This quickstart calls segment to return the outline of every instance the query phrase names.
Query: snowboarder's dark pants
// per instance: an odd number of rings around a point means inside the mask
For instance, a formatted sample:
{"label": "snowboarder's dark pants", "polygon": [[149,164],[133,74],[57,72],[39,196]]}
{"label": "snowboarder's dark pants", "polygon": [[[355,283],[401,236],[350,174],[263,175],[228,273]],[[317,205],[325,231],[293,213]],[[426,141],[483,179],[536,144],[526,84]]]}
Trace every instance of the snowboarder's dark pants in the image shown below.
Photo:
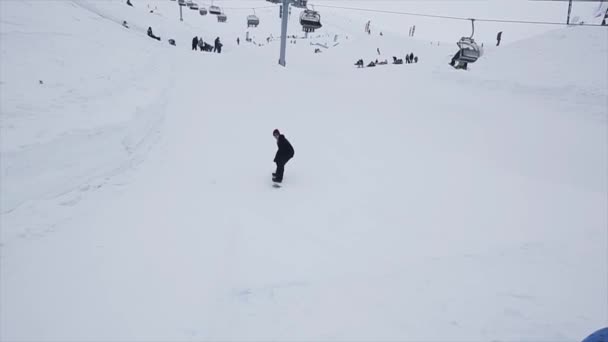
{"label": "snowboarder's dark pants", "polygon": [[281,182],[283,180],[284,170],[285,164],[292,158],[290,158],[286,160],[277,160],[276,162],[277,166],[275,174],[274,180]]}
{"label": "snowboarder's dark pants", "polygon": [[192,48],[192,50],[195,50],[196,52],[198,44],[193,43]]}

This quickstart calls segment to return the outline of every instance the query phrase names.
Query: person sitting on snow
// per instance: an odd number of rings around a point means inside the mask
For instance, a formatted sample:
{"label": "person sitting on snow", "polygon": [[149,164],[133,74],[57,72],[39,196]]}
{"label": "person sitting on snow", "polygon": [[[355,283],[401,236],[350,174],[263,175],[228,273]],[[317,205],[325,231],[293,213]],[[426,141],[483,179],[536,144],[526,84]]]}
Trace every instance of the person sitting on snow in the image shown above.
{"label": "person sitting on snow", "polygon": [[149,27],[147,31],[147,35],[152,38],[157,40],[159,41],[162,39],[159,37],[154,35],[151,27]]}

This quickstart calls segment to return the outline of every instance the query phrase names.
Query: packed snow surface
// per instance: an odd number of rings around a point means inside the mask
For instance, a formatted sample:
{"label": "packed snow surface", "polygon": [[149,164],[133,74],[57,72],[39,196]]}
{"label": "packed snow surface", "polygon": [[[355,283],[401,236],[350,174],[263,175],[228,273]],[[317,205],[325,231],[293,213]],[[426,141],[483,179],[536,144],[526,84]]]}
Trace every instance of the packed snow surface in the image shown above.
{"label": "packed snow surface", "polygon": [[[29,1],[1,0],[0,11],[0,341],[362,340],[371,341],[578,341],[608,324],[608,128],[608,31],[605,27],[525,25],[485,22],[476,24],[475,38],[484,45],[484,55],[465,72],[448,66],[459,38],[471,34],[470,22],[336,8],[350,7],[468,17],[563,21],[567,4],[518,1],[316,1],[323,27],[305,38],[299,23],[300,8],[291,10],[286,68],[278,65],[280,26],[278,6],[264,1],[214,1],[228,17],[227,24],[184,7],[180,22],[177,1],[132,0],[133,8],[121,0]],[[295,157],[287,165],[282,188],[272,188],[275,127],[282,131],[295,148]],[[599,23],[594,3],[574,3],[576,22]],[[218,36],[224,45],[221,55],[190,50],[194,35],[212,44]],[[389,59],[389,65],[358,69],[353,65],[358,60]],[[420,58],[417,64],[392,65],[392,59],[412,52]],[[260,26],[247,29],[246,18],[255,6]],[[495,47],[495,35],[503,30],[502,46]],[[150,26],[161,42],[145,36]],[[370,20],[371,35],[363,31]]]}

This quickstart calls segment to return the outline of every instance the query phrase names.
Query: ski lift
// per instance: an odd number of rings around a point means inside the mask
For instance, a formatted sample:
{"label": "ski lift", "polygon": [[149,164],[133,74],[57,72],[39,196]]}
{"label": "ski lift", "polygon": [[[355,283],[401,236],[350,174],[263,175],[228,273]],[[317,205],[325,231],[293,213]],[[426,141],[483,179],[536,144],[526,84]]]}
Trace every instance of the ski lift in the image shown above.
{"label": "ski lift", "polygon": [[274,4],[279,4],[283,2],[282,0],[265,0],[267,1]]}
{"label": "ski lift", "polygon": [[301,13],[300,18],[300,23],[302,26],[304,32],[313,32],[317,29],[321,28],[322,26],[319,13],[313,10],[306,9]]}
{"label": "ski lift", "polygon": [[201,7],[199,11],[200,15],[204,16],[207,15],[207,9],[205,7]]}
{"label": "ski lift", "polygon": [[190,7],[195,3],[191,0],[186,0],[186,4],[189,8]]}
{"label": "ski lift", "polygon": [[472,24],[472,33],[470,37],[462,37],[457,44],[460,49],[460,53],[458,58],[456,60],[459,62],[468,63],[472,63],[476,62],[481,55],[481,51],[479,47],[473,38],[474,32],[474,19],[470,19]]}
{"label": "ski lift", "polygon": [[221,10],[220,7],[212,5],[212,6],[209,7],[209,12],[210,14],[219,15],[221,14]]}
{"label": "ski lift", "polygon": [[293,4],[291,5],[297,8],[302,8],[306,9],[307,7],[307,1],[309,0],[294,0]]}
{"label": "ski lift", "polygon": [[198,4],[194,3],[188,7],[192,10],[199,10]]}
{"label": "ski lift", "polygon": [[255,10],[254,8],[254,12],[252,15],[248,15],[247,18],[247,27],[256,27],[258,26],[260,21],[258,17],[255,14]]}
{"label": "ski lift", "polygon": [[227,21],[227,16],[223,13],[219,13],[221,14],[217,15],[217,21],[221,23],[223,23]]}
{"label": "ski lift", "polygon": [[179,7],[180,6],[186,6],[186,0],[178,0]]}

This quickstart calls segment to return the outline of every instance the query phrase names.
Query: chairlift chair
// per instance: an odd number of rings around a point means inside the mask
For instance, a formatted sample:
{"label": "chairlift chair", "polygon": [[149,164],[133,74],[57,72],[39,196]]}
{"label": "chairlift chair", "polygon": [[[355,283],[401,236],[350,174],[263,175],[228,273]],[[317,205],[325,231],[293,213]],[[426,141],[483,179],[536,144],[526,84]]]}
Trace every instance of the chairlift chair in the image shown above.
{"label": "chairlift chair", "polygon": [[320,14],[313,10],[306,9],[301,13],[300,18],[300,23],[302,26],[304,32],[313,32],[317,29],[321,28],[322,26],[320,19]]}
{"label": "chairlift chair", "polygon": [[179,7],[180,6],[186,6],[186,0],[178,0]]}
{"label": "chairlift chair", "polygon": [[252,15],[248,15],[247,18],[247,26],[250,27],[256,27],[258,26],[260,21],[258,17],[254,14]]}
{"label": "chairlift chair", "polygon": [[307,7],[307,1],[309,0],[296,0],[292,3],[292,7],[293,6],[297,8],[301,8],[306,9]]}
{"label": "chairlift chair", "polygon": [[217,21],[221,23],[223,23],[227,21],[227,16],[223,13],[219,13],[221,14],[217,15]]}
{"label": "chairlift chair", "polygon": [[186,4],[189,8],[190,7],[195,3],[191,0],[186,0]]}
{"label": "chairlift chair", "polygon": [[479,47],[476,42],[472,38],[468,37],[462,37],[457,44],[459,47],[461,52],[458,61],[461,62],[472,63],[476,62],[479,57],[481,56],[481,52]]}
{"label": "chairlift chair", "polygon": [[467,63],[472,63],[476,62],[481,55],[481,51],[478,45],[473,38],[475,29],[474,24],[474,19],[470,19],[472,24],[472,32],[470,37],[462,37],[457,44],[460,49],[460,55],[457,61]]}
{"label": "chairlift chair", "polygon": [[201,7],[199,10],[200,15],[203,16],[207,15],[207,9],[205,7]]}
{"label": "chairlift chair", "polygon": [[192,10],[199,10],[198,4],[194,3],[188,7]]}
{"label": "chairlift chair", "polygon": [[221,10],[220,7],[212,5],[212,6],[209,7],[209,12],[210,14],[219,15],[221,14]]}

